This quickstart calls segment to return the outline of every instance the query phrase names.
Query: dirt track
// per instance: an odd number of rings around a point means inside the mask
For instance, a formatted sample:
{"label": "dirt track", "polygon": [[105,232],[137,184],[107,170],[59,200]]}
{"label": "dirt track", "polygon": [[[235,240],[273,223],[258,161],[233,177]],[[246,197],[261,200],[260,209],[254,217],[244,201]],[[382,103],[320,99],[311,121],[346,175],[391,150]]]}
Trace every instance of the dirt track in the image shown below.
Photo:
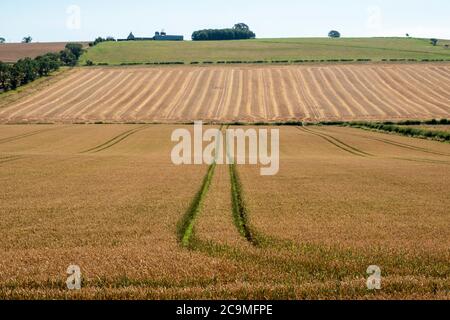
{"label": "dirt track", "polygon": [[10,105],[0,110],[0,122],[33,122],[44,121],[59,122],[104,121],[118,122],[141,121],[177,122],[197,120],[228,121],[280,121],[297,120],[312,121],[349,120],[422,119],[450,117],[450,64],[412,64],[408,65],[350,65],[328,66],[255,66],[131,68],[81,68],[64,79],[45,89]]}

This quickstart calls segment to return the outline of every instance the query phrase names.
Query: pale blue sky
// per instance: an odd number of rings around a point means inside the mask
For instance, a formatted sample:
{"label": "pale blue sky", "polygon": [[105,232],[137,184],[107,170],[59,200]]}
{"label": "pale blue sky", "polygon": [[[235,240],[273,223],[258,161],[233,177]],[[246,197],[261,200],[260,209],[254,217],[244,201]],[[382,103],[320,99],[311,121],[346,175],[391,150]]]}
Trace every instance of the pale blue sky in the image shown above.
{"label": "pale blue sky", "polygon": [[[0,5],[0,37],[4,37],[10,42],[20,41],[24,35],[31,35],[35,41],[60,41],[91,40],[98,36],[126,37],[131,30],[137,36],[152,36],[155,30],[165,29],[169,34],[183,34],[189,40],[193,30],[205,28],[215,28],[230,27],[235,23],[242,22],[248,23],[259,38],[276,37],[299,37],[326,36],[329,30],[337,29],[345,36],[403,36],[407,32],[416,37],[434,37],[450,39],[450,0],[318,0],[314,1],[290,0],[228,0],[224,1],[206,0],[167,0],[155,1],[133,0],[42,0],[38,1],[24,0],[1,0]],[[78,22],[76,10],[67,10],[73,4],[80,8],[80,25]]]}

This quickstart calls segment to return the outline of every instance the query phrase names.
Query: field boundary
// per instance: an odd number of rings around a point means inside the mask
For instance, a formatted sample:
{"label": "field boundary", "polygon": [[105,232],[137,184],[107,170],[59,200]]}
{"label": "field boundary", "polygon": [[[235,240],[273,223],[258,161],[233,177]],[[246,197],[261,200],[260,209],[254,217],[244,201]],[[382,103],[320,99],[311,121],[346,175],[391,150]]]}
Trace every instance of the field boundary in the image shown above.
{"label": "field boundary", "polygon": [[364,59],[342,59],[300,60],[282,60],[242,61],[237,61],[235,60],[225,61],[177,62],[133,62],[111,63],[98,63],[91,65],[79,65],[78,68],[113,68],[136,67],[146,67],[150,68],[159,67],[171,67],[176,66],[181,67],[185,66],[186,67],[231,66],[235,66],[239,65],[244,66],[320,66],[347,65],[401,65],[434,64],[450,64],[450,58],[448,59],[384,59],[380,60]]}
{"label": "field boundary", "polygon": [[446,142],[450,142],[450,132],[428,130],[424,129],[419,129],[404,127],[398,125],[392,124],[388,124],[365,122],[350,122],[341,124],[344,126],[374,131],[378,132],[389,133],[416,138],[429,139],[437,141]]}
{"label": "field boundary", "polygon": [[443,153],[423,148],[410,145],[386,139],[371,137],[365,137],[371,140],[379,141],[380,142],[391,145],[406,149],[423,152],[436,155],[446,156],[450,156],[450,154]]}

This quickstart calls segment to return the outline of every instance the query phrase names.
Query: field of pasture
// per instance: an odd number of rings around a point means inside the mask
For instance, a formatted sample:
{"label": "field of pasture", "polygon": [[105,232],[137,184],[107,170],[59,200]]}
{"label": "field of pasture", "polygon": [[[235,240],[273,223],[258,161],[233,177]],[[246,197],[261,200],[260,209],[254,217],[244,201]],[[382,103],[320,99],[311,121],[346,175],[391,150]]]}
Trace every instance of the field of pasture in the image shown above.
{"label": "field of pasture", "polygon": [[450,49],[446,48],[444,44],[450,44],[449,40],[441,40],[438,46],[433,46],[428,39],[400,38],[343,38],[339,39],[319,38],[285,38],[281,39],[262,39],[231,41],[194,41],[172,42],[159,41],[109,42],[102,43],[89,50],[81,59],[81,64],[85,64],[89,60],[96,64],[105,64],[116,65],[138,63],[136,64],[169,62],[196,63],[220,63],[233,61],[244,62],[289,62],[311,60],[317,62],[330,60],[369,59],[375,62],[386,60],[450,60]]}

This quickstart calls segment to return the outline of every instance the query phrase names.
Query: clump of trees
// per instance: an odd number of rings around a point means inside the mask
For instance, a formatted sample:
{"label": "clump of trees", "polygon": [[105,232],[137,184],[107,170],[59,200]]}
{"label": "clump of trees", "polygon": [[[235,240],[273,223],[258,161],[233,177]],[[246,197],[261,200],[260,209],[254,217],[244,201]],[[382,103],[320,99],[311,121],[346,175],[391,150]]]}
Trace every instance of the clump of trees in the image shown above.
{"label": "clump of trees", "polygon": [[83,52],[84,52],[83,47],[81,44],[74,43],[70,43],[66,45],[65,50],[61,51],[60,54],[60,59],[63,65],[70,66],[75,66],[77,63]]}
{"label": "clump of trees", "polygon": [[114,42],[117,40],[113,37],[109,36],[107,38],[99,37],[97,37],[94,41],[89,43],[89,46],[92,47],[100,43],[105,42]]}
{"label": "clump of trees", "polygon": [[192,34],[192,41],[201,41],[222,40],[237,40],[252,39],[256,38],[255,33],[250,30],[249,26],[243,23],[237,23],[233,28],[225,29],[208,29],[196,31]]}
{"label": "clump of trees", "polygon": [[433,38],[431,39],[430,40],[430,41],[433,46],[437,46],[437,45],[439,41],[438,39]]}
{"label": "clump of trees", "polygon": [[67,44],[65,49],[59,53],[48,53],[44,55],[36,57],[35,59],[28,58],[22,59],[13,64],[7,64],[0,61],[0,89],[4,91],[14,90],[21,86],[29,83],[41,77],[47,76],[52,72],[57,70],[62,66],[73,66],[77,64],[79,58],[83,52],[83,48],[81,44]]}
{"label": "clump of trees", "polygon": [[2,44],[6,42],[6,39],[2,37],[0,37],[0,44]]}
{"label": "clump of trees", "polygon": [[333,38],[340,38],[341,36],[340,32],[336,31],[337,30],[333,30],[329,32],[328,37]]}

